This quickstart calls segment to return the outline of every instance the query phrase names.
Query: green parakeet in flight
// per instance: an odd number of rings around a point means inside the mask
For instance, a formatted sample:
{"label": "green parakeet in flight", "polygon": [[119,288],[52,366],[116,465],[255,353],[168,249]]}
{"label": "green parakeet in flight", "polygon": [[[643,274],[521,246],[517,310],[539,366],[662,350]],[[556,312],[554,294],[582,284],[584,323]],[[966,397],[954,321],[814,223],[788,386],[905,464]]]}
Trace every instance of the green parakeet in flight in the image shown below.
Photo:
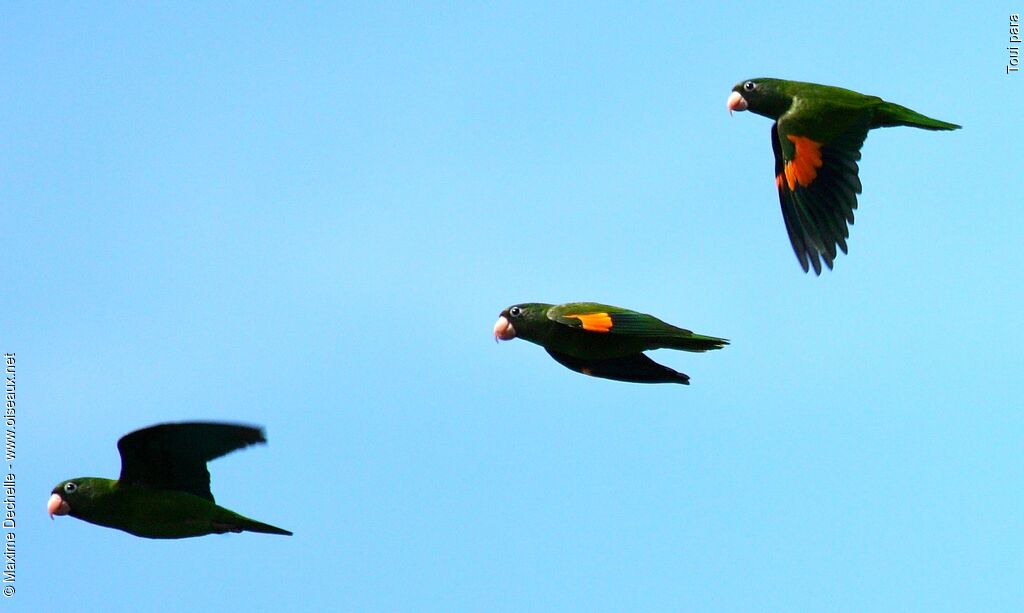
{"label": "green parakeet in flight", "polygon": [[785,223],[791,244],[804,271],[814,268],[816,275],[821,273],[821,260],[831,269],[838,249],[847,252],[848,225],[853,223],[861,183],[858,177],[860,150],[869,130],[881,127],[908,126],[931,130],[954,130],[962,126],[927,117],[912,110],[879,98],[832,86],[768,78],[745,80],[734,87],[726,103],[730,112],[748,110],[775,120],[770,132],[775,161],[775,178]]}
{"label": "green parakeet in flight", "polygon": [[118,480],[89,477],[77,478],[62,482],[53,489],[46,508],[50,515],[68,515],[98,525],[119,529],[137,536],[158,539],[186,538],[216,533],[248,531],[291,536],[292,532],[250,519],[217,505],[210,490],[210,478],[206,462],[252,444],[267,442],[262,429],[243,425],[199,422],[158,424],[127,434],[117,442],[121,460],[121,472]]}
{"label": "green parakeet in flight", "polygon": [[655,362],[645,355],[643,351],[665,348],[696,352],[718,349],[729,343],[724,339],[700,335],[664,322],[650,315],[608,305],[584,302],[555,305],[539,303],[525,303],[512,306],[502,311],[494,327],[495,340],[510,340],[517,337],[543,346],[554,359],[567,368],[590,376],[637,383],[672,383],[689,384],[689,376]]}

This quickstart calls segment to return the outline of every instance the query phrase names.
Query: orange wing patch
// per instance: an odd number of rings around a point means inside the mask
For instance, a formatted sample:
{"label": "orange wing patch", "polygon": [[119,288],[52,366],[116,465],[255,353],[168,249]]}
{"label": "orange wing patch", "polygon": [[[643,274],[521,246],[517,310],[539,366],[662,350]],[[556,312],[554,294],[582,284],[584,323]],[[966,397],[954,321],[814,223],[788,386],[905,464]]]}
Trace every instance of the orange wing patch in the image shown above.
{"label": "orange wing patch", "polygon": [[[784,171],[786,181],[790,190],[795,190],[797,184],[807,186],[817,177],[817,169],[822,166],[821,155],[821,144],[807,137],[788,135],[786,137],[795,144],[796,150],[794,158],[786,163]],[[776,179],[781,188],[781,176]]]}
{"label": "orange wing patch", "polygon": [[564,316],[579,319],[584,330],[594,332],[607,333],[613,326],[613,322],[611,316],[607,313],[592,313],[588,314],[567,314]]}

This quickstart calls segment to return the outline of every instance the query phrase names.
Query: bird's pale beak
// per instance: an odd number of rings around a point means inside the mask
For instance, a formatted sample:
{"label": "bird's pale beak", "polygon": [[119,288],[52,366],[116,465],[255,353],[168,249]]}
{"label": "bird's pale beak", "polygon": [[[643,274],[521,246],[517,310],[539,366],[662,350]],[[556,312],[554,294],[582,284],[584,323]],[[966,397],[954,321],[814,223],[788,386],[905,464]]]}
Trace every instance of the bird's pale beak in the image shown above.
{"label": "bird's pale beak", "polygon": [[504,316],[500,316],[494,327],[494,337],[496,342],[499,340],[510,340],[516,337],[516,333],[510,321]]}
{"label": "bird's pale beak", "polygon": [[733,111],[745,111],[748,107],[748,103],[739,92],[734,91],[730,95],[727,101],[727,107],[731,115]]}
{"label": "bird's pale beak", "polygon": [[68,503],[61,498],[58,494],[54,493],[47,502],[47,511],[52,520],[54,515],[65,515],[69,514],[70,510]]}

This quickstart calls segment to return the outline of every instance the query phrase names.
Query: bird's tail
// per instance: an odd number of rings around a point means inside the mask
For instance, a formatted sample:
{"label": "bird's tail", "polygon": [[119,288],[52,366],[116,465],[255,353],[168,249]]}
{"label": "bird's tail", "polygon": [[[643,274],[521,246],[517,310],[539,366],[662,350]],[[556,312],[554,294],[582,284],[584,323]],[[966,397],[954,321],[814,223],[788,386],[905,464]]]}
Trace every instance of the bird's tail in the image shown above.
{"label": "bird's tail", "polygon": [[873,127],[883,127],[906,126],[915,127],[930,130],[954,130],[962,127],[959,125],[931,118],[910,109],[894,103],[884,102],[877,108]]}
{"label": "bird's tail", "polygon": [[693,352],[702,352],[710,350],[719,349],[729,344],[729,340],[720,338],[690,333],[689,335],[673,337],[672,342],[665,347]]}
{"label": "bird's tail", "polygon": [[247,520],[241,526],[244,531],[291,536],[293,533],[289,531],[261,522],[247,518],[244,518]]}

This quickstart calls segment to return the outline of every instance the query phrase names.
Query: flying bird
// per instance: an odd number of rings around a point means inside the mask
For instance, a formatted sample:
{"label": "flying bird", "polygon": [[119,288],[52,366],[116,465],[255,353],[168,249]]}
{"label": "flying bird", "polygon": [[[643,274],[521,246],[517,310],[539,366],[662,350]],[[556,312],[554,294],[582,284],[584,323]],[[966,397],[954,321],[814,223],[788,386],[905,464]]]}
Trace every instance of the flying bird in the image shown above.
{"label": "flying bird", "polygon": [[858,177],[860,150],[869,130],[881,127],[908,126],[931,130],[955,130],[962,126],[930,118],[905,107],[839,87],[768,78],[745,80],[734,87],[726,103],[730,112],[747,110],[775,120],[770,131],[775,160],[775,179],[787,231],[796,256],[805,272],[811,267],[820,276],[822,260],[830,270],[839,249],[847,253],[848,224],[853,224],[861,183]]}
{"label": "flying bird", "polygon": [[292,532],[250,519],[217,505],[210,490],[210,476],[205,463],[230,452],[253,444],[266,442],[263,429],[242,425],[206,422],[191,423],[165,423],[138,430],[124,436],[117,442],[122,464],[118,480],[90,477],[67,480],[54,487],[46,508],[50,516],[67,515],[98,525],[118,529],[137,536],[156,539],[172,539],[244,531],[291,536]]}
{"label": "flying bird", "polygon": [[641,383],[672,383],[689,384],[689,376],[655,362],[642,352],[649,350],[665,348],[696,352],[718,349],[729,343],[724,339],[700,335],[664,322],[652,316],[627,309],[596,303],[583,302],[555,305],[540,303],[525,303],[512,306],[502,311],[494,327],[495,340],[510,340],[517,337],[543,346],[556,361],[569,369],[591,376],[621,381]]}

